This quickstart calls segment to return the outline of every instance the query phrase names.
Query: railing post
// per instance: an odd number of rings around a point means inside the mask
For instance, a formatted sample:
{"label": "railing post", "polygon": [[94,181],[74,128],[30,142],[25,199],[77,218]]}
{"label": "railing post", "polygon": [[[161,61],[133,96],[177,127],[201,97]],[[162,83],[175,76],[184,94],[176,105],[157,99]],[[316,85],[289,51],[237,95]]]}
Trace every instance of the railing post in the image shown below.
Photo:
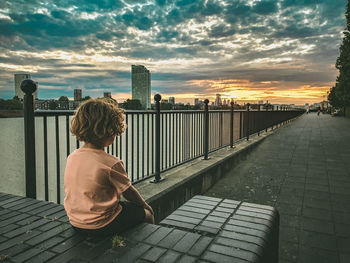
{"label": "railing post", "polygon": [[36,172],[35,149],[35,140],[34,109],[34,104],[33,93],[37,90],[37,85],[32,79],[27,79],[21,82],[21,90],[25,93],[23,106],[24,112],[24,126],[25,148],[25,167],[26,189],[26,197],[32,198],[36,199]]}
{"label": "railing post", "polygon": [[163,180],[165,180],[164,179],[160,177],[160,131],[160,105],[161,95],[157,94],[154,97],[156,110],[156,114],[155,131],[155,155],[156,160],[155,161],[155,179],[150,182],[152,183],[157,183]]}
{"label": "railing post", "polygon": [[258,136],[260,136],[261,125],[260,110],[260,104],[258,104],[258,111],[257,115],[258,113],[257,117],[258,115],[257,121],[258,119]]}
{"label": "railing post", "polygon": [[205,105],[204,116],[204,134],[203,132],[204,138],[203,138],[204,140],[203,142],[204,146],[204,160],[209,160],[208,154],[209,150],[209,115],[208,106],[209,100],[207,99],[204,100]]}
{"label": "railing post", "polygon": [[251,103],[247,103],[247,142],[249,139],[249,135],[250,131],[249,122],[250,121],[249,118],[250,104]]}
{"label": "railing post", "polygon": [[231,115],[230,130],[230,147],[233,148],[233,141],[234,131],[233,133],[234,127],[234,101],[231,101]]}
{"label": "railing post", "polygon": [[[267,112],[265,117],[265,124],[266,128],[265,130],[266,134],[268,130],[268,121],[267,122],[266,120],[268,120],[268,114]],[[268,111],[268,105],[266,102],[265,106],[266,104],[266,111]]]}

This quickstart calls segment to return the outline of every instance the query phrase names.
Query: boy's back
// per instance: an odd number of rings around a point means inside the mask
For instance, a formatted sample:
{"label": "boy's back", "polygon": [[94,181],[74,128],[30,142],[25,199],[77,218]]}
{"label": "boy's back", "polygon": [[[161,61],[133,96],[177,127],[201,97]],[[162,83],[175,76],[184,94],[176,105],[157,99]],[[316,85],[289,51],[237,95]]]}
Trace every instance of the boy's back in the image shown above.
{"label": "boy's back", "polygon": [[121,161],[117,158],[102,151],[104,150],[88,148],[79,148],[68,157],[66,167],[64,180],[66,196],[64,202],[65,209],[72,225],[81,228],[95,229],[103,227],[115,219],[122,209],[119,203],[119,197],[121,193],[131,185]]}

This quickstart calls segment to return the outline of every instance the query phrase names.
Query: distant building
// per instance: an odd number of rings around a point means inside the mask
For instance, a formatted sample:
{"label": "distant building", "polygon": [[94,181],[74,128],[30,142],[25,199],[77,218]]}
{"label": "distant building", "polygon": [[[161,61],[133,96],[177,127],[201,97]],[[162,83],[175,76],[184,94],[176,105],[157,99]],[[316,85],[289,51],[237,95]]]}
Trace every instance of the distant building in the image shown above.
{"label": "distant building", "polygon": [[215,105],[218,106],[222,105],[221,95],[220,94],[216,94]]}
{"label": "distant building", "polygon": [[104,98],[112,98],[111,93],[112,92],[104,92]]}
{"label": "distant building", "polygon": [[173,105],[175,104],[175,97],[169,97],[169,103]]}
{"label": "distant building", "polygon": [[196,98],[194,100],[194,105],[198,105],[199,104],[199,100],[200,99]]}
{"label": "distant building", "polygon": [[264,104],[264,102],[262,101],[258,101],[259,106],[260,105]]}
{"label": "distant building", "polygon": [[74,89],[74,101],[81,101],[82,99],[82,90],[80,89]]}
{"label": "distant building", "polygon": [[132,99],[134,100],[136,99],[140,101],[143,109],[147,109],[151,108],[151,74],[149,70],[145,67],[142,65],[133,65],[131,66],[132,74]]}
{"label": "distant building", "polygon": [[[20,87],[23,80],[27,79],[31,79],[31,75],[29,74],[24,73],[20,73],[18,74],[14,74],[15,90],[15,96],[22,100],[24,99],[24,93],[21,89]],[[37,90],[34,93],[34,98],[37,99],[38,97],[38,84],[36,81],[37,86]]]}

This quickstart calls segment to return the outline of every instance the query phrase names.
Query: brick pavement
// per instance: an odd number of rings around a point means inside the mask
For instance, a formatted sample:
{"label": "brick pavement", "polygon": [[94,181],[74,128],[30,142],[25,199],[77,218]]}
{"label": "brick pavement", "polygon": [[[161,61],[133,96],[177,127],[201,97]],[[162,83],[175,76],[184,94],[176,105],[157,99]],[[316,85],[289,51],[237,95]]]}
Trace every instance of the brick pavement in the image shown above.
{"label": "brick pavement", "polygon": [[275,206],[280,211],[280,263],[292,262],[309,263],[346,263],[350,262],[350,119],[322,115],[318,116],[314,113],[303,116],[279,129],[258,146],[228,174],[210,189],[205,195],[244,201]]}
{"label": "brick pavement", "polygon": [[273,207],[225,199],[202,196],[197,195],[176,210],[158,225],[142,224],[119,236],[117,246],[113,247],[113,235],[101,238],[82,236],[75,232],[70,225],[61,205],[0,193],[0,262],[7,262],[118,262],[240,262],[244,263],[253,262],[260,262],[277,263],[278,251],[278,237],[279,215]]}

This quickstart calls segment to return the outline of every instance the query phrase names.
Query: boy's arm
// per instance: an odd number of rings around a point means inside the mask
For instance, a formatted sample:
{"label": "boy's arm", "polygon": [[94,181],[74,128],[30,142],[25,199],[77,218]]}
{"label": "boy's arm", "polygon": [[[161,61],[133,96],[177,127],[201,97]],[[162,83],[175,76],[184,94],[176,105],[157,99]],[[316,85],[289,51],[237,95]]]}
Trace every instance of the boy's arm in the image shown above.
{"label": "boy's arm", "polygon": [[131,185],[129,188],[122,193],[123,197],[127,200],[138,205],[143,207],[148,210],[153,214],[154,214],[153,210],[146,202],[142,197],[135,187]]}

